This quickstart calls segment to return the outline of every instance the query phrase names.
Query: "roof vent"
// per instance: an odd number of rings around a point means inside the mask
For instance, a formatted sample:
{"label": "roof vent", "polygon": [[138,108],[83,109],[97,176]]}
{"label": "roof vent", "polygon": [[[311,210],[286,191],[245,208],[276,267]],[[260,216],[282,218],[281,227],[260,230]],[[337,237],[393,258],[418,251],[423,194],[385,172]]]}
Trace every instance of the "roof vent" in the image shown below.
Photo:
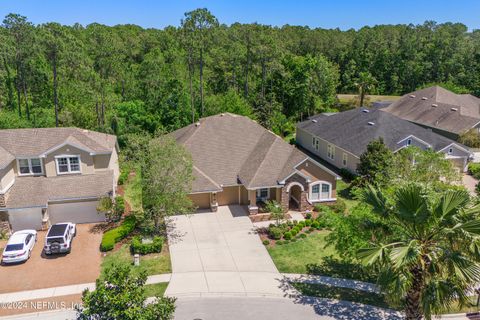
{"label": "roof vent", "polygon": [[455,111],[454,112],[459,110],[457,109],[459,108],[451,108],[451,111]]}
{"label": "roof vent", "polygon": [[362,112],[365,113],[369,113],[369,110],[367,109],[363,109]]}
{"label": "roof vent", "polygon": [[438,107],[438,104],[432,104],[432,107]]}
{"label": "roof vent", "polygon": [[201,126],[200,125],[200,122],[196,122],[195,125],[197,127]]}
{"label": "roof vent", "polygon": [[422,97],[422,100],[427,100],[427,97]]}
{"label": "roof vent", "polygon": [[376,123],[373,122],[368,122],[368,125],[372,126]]}
{"label": "roof vent", "polygon": [[314,123],[317,123],[317,120],[315,119],[310,120]]}
{"label": "roof vent", "polygon": [[412,94],[411,93],[410,98],[415,98],[416,96]]}

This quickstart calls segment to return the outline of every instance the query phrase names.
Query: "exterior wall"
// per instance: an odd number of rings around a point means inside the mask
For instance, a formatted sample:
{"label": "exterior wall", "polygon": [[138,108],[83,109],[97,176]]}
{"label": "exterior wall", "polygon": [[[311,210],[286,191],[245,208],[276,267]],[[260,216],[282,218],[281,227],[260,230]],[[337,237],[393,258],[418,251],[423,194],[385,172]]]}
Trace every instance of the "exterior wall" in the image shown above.
{"label": "exterior wall", "polygon": [[192,194],[188,195],[188,196],[195,206],[196,207],[200,209],[209,209],[210,207],[210,193],[200,193],[196,194]]}
{"label": "exterior wall", "polygon": [[[306,174],[312,178],[311,182],[320,181],[324,181],[329,182],[332,186],[331,195],[332,193],[332,198],[336,198],[336,177],[327,172],[323,170],[314,163],[308,160],[296,168],[301,172]],[[304,185],[306,191],[309,187],[308,184]]]}
{"label": "exterior wall", "polygon": [[243,205],[248,205],[249,203],[248,195],[248,191],[243,185],[241,186],[240,187],[240,194],[241,192],[240,200],[240,204]]}
{"label": "exterior wall", "polygon": [[16,161],[14,160],[5,168],[0,170],[0,194],[2,190],[3,191],[7,191],[3,189],[5,189],[14,181],[15,177],[15,165]]}
{"label": "exterior wall", "polygon": [[26,208],[22,209],[10,210],[8,212],[9,217],[9,221],[11,225],[13,231],[16,231],[24,229],[28,229],[41,230],[42,228],[42,208],[35,207],[37,208]]}
{"label": "exterior wall", "polygon": [[[344,168],[349,170],[352,172],[356,172],[357,166],[359,162],[359,158],[353,154],[350,153],[332,144],[334,151],[334,159],[327,158],[327,150],[328,142],[320,138],[316,137],[319,141],[318,150],[314,147],[312,143],[313,139],[313,135],[297,127],[296,134],[296,140],[299,145],[331,164],[338,168]],[[347,164],[345,167],[343,164],[343,153],[347,153]]]}
{"label": "exterior wall", "polygon": [[239,186],[233,186],[229,187],[223,187],[223,191],[217,193],[217,201],[219,206],[225,205],[238,204],[239,204]]}
{"label": "exterior wall", "polygon": [[93,158],[94,171],[109,170],[113,170],[114,176],[115,181],[117,181],[119,177],[120,172],[119,171],[118,155],[116,150],[113,150],[112,154],[102,155],[95,155],[91,158]]}
{"label": "exterior wall", "polygon": [[411,139],[411,143],[410,146],[414,146],[419,148],[423,150],[425,150],[430,147],[424,143],[425,142],[420,141],[415,137],[410,137],[408,138],[403,140],[398,143],[397,148],[398,151],[400,148],[404,148],[409,146],[407,142],[408,142],[409,139]]}
{"label": "exterior wall", "polygon": [[94,173],[94,164],[93,157],[88,153],[72,146],[67,145],[49,154],[43,159],[45,168],[46,177],[57,176],[55,156],[62,155],[80,155],[81,169],[81,174],[90,174]]}

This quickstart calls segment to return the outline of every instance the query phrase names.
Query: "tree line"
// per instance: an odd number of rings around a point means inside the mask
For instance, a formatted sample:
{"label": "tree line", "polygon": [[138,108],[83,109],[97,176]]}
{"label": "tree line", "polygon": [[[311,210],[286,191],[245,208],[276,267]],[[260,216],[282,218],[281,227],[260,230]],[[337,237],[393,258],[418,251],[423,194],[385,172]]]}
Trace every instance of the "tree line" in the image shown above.
{"label": "tree line", "polygon": [[296,26],[273,27],[256,23],[224,25],[208,9],[199,9],[186,13],[180,21],[180,26],[161,29],[147,29],[134,25],[107,26],[99,24],[65,26],[54,22],[35,25],[19,14],[7,14],[0,28],[0,128],[60,126],[75,126],[122,134],[140,132],[171,131],[195,121],[200,117],[223,112],[232,112],[249,116],[279,134],[287,134],[294,123],[312,114],[337,108],[336,93],[368,92],[374,94],[403,94],[429,84],[440,83],[458,92],[480,93],[480,34],[477,30],[470,32],[464,24],[426,22],[420,25],[382,25],[346,31]]}

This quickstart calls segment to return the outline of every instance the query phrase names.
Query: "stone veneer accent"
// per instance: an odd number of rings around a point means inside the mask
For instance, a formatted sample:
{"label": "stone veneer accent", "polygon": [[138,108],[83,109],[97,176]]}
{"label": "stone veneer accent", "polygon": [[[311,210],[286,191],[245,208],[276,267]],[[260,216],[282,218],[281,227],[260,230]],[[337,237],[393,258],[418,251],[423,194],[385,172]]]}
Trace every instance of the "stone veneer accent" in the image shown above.
{"label": "stone veneer accent", "polygon": [[300,211],[305,211],[310,210],[314,207],[308,202],[308,192],[309,188],[308,183],[306,179],[297,174],[295,174],[286,180],[285,185],[282,189],[281,196],[281,204],[282,208],[286,213],[289,209],[290,194],[286,191],[290,185],[294,182],[299,183],[303,186],[304,190],[301,192],[300,207]]}
{"label": "stone veneer accent", "polygon": [[0,194],[0,207],[6,207],[6,194]]}

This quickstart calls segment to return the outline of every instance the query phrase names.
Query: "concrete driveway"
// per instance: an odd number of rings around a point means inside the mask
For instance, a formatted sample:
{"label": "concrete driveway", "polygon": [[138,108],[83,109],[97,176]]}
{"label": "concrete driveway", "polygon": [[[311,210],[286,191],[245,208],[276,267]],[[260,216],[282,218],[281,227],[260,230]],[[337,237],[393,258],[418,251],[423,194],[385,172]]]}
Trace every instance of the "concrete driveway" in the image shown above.
{"label": "concrete driveway", "polygon": [[[99,276],[101,260],[101,255],[99,248],[102,236],[102,232],[93,224],[79,224],[77,227],[77,234],[72,243],[72,250],[70,254],[62,254],[47,256],[43,253],[43,248],[46,231],[38,231],[38,238],[29,260],[24,263],[0,266],[0,293],[30,290],[93,282]],[[0,254],[2,251],[6,241],[0,242]]]}
{"label": "concrete driveway", "polygon": [[225,206],[219,207],[216,213],[208,212],[177,216],[172,217],[169,233],[169,243],[172,265],[172,277],[165,295],[174,296],[214,296],[233,295],[256,296],[283,296],[284,292],[281,288],[281,276],[257,234],[253,230],[253,225],[248,217],[246,209],[241,206]]}

